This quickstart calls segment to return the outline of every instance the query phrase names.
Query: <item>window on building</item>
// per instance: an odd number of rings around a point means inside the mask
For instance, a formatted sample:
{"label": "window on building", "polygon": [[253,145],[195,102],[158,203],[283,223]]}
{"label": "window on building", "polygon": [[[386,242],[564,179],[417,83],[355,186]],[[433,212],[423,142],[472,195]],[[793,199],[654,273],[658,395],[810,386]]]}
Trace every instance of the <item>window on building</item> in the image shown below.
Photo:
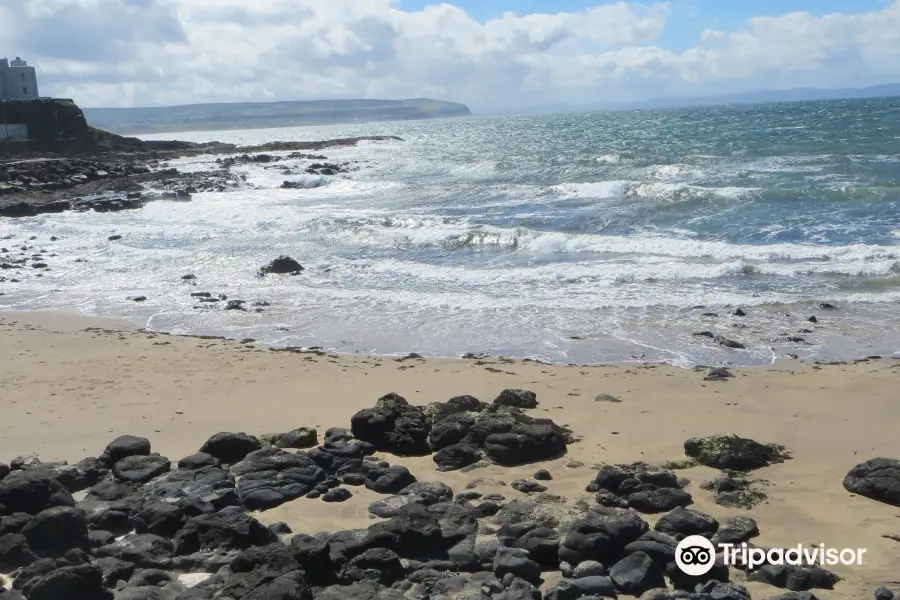
{"label": "window on building", "polygon": [[24,72],[22,73],[20,73],[22,81],[24,81],[26,80],[26,76]]}
{"label": "window on building", "polygon": [[27,87],[23,87],[23,94],[26,95],[28,94],[28,89]]}

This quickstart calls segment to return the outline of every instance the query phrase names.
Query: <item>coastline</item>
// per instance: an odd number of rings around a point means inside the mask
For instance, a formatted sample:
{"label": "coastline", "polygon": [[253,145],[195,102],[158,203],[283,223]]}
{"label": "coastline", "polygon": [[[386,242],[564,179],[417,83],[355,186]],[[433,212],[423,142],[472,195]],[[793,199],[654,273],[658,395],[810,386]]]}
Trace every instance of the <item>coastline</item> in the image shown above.
{"label": "coastline", "polygon": [[[4,460],[35,452],[44,460],[76,460],[98,455],[112,438],[125,434],[148,437],[157,451],[174,459],[195,452],[206,438],[219,431],[243,431],[255,435],[302,426],[315,427],[321,436],[329,427],[346,427],[352,415],[386,393],[397,392],[414,404],[425,404],[466,393],[488,402],[506,387],[534,390],[541,406],[534,412],[570,427],[578,439],[565,457],[541,464],[554,474],[548,491],[571,499],[589,497],[583,489],[599,465],[644,461],[655,465],[684,458],[683,443],[689,437],[730,433],[786,446],[793,458],[753,473],[766,481],[767,502],[747,511],[721,507],[699,485],[714,476],[712,468],[695,467],[675,472],[689,480],[695,508],[717,518],[746,514],[756,519],[762,535],[753,541],[761,545],[818,544],[869,549],[864,567],[835,567],[833,571],[846,579],[833,591],[816,591],[817,598],[867,598],[875,586],[892,581],[896,543],[881,536],[898,533],[893,507],[847,493],[840,481],[852,466],[876,456],[900,456],[900,444],[891,422],[900,381],[900,361],[888,359],[842,364],[733,368],[733,379],[706,382],[703,372],[651,364],[571,366],[512,360],[419,359],[281,352],[234,341],[148,333],[117,319],[86,317],[69,313],[36,311],[0,314],[0,383],[5,407],[0,439]],[[367,504],[378,497],[364,490],[340,506],[296,501],[257,515],[264,522],[286,521],[298,533],[368,525]],[[473,478],[488,477],[509,481],[530,475],[536,466],[505,468],[494,465],[469,472],[438,473],[430,458],[391,458],[392,463],[405,465],[422,481],[439,480],[459,491]],[[756,597],[777,596],[778,590],[757,582],[746,584]],[[608,393],[621,402],[595,398]],[[523,496],[505,487],[507,498]]]}

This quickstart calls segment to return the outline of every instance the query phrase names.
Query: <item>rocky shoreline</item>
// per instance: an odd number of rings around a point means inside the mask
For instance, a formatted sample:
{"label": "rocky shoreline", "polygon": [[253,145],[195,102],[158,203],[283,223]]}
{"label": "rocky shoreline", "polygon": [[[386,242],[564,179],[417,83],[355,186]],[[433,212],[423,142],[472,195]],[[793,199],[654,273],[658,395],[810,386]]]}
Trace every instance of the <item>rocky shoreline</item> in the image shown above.
{"label": "rocky shoreline", "polygon": [[[450,599],[489,600],[570,600],[627,596],[651,600],[750,600],[750,593],[733,575],[786,590],[776,600],[813,600],[817,590],[832,590],[842,579],[819,565],[729,566],[719,557],[707,575],[688,576],[676,567],[676,545],[687,536],[700,535],[716,543],[749,544],[761,533],[757,522],[740,515],[723,522],[689,507],[694,499],[674,470],[642,463],[600,466],[584,488],[595,500],[574,502],[544,492],[554,474],[537,467],[532,478],[513,481],[508,493],[483,493],[478,489],[508,484],[473,476],[480,467],[530,465],[567,455],[567,446],[578,441],[568,427],[528,414],[540,405],[534,392],[507,388],[488,404],[468,395],[416,407],[394,392],[352,416],[349,428],[327,428],[321,441],[315,427],[257,436],[242,432],[221,432],[210,437],[195,453],[175,461],[152,451],[150,439],[128,435],[117,436],[100,454],[75,463],[44,463],[35,455],[17,457],[0,467],[0,572],[10,573],[11,589],[0,593],[3,600],[304,600],[319,599],[411,600]],[[683,468],[700,464],[722,473],[702,490],[718,489],[716,502],[726,506],[740,496],[733,483],[792,457],[785,448],[730,434],[685,440]],[[286,522],[265,526],[253,515],[292,501],[346,502],[361,487],[383,496],[367,508],[375,522],[363,530],[294,532]],[[900,461],[878,458],[856,465],[842,482],[847,491],[900,507]],[[473,480],[457,493],[441,481],[420,481],[408,468],[388,462],[388,457],[431,457],[439,472],[472,471]],[[894,597],[885,587],[875,591],[876,600]]]}
{"label": "rocky shoreline", "polygon": [[[0,161],[0,217],[25,217],[71,210],[94,210],[99,212],[140,208],[147,202],[158,199],[190,200],[192,194],[208,191],[223,191],[240,185],[242,179],[229,171],[232,166],[249,163],[278,162],[281,158],[264,152],[293,152],[289,157],[314,160],[306,169],[306,173],[329,175],[347,172],[350,165],[322,162],[326,157],[301,152],[353,145],[361,141],[401,140],[395,136],[371,136],[307,142],[275,142],[254,146],[240,146],[215,142],[201,144],[185,142],[150,142],[122,153],[101,152],[91,156],[59,156],[52,153]],[[202,154],[230,155],[219,161],[219,170],[204,172],[182,173],[166,165],[166,160]],[[283,188],[300,187],[286,180]]]}

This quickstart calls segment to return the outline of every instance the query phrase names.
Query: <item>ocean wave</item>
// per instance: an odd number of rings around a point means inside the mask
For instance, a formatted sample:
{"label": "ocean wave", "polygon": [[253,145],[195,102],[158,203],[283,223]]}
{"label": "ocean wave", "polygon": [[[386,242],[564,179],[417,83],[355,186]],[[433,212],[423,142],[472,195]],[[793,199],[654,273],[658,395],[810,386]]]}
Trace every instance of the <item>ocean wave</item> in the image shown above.
{"label": "ocean wave", "polygon": [[626,199],[650,199],[669,202],[677,202],[710,199],[739,199],[758,194],[762,189],[730,186],[716,187],[706,187],[684,183],[645,181],[612,180],[605,181],[578,183],[566,183],[552,186],[552,189],[568,197],[591,199],[621,198]]}
{"label": "ocean wave", "polygon": [[351,244],[363,234],[367,243],[391,247],[401,238],[412,245],[438,247],[453,250],[490,247],[540,254],[591,254],[669,257],[683,259],[721,261],[744,260],[755,263],[789,263],[801,261],[824,264],[846,260],[855,261],[900,261],[900,245],[855,244],[839,246],[794,243],[736,244],[723,241],[697,239],[674,231],[644,232],[633,235],[612,235],[568,233],[541,231],[524,227],[512,228],[479,225],[470,217],[407,215],[318,217],[306,223],[305,227],[325,235],[348,236],[347,242]]}

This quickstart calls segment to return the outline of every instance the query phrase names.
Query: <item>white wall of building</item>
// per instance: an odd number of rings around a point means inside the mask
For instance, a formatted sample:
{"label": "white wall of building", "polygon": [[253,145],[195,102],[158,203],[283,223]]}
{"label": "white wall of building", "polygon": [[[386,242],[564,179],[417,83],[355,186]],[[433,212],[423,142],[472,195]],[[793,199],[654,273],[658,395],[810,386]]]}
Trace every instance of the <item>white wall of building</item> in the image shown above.
{"label": "white wall of building", "polygon": [[26,100],[40,98],[35,67],[27,65],[26,61],[17,58],[11,61],[4,58],[0,60],[0,100]]}

